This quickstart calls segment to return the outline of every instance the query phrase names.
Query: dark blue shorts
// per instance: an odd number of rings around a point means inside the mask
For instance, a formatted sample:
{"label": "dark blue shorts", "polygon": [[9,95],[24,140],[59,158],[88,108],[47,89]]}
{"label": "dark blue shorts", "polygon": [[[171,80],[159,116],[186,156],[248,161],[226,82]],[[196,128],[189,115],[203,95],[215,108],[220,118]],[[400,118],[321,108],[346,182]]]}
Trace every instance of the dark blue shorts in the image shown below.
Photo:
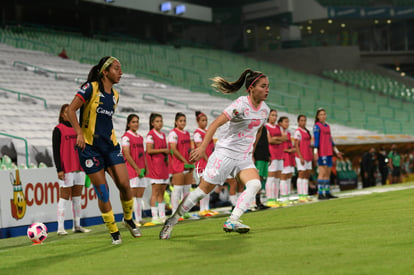
{"label": "dark blue shorts", "polygon": [[319,157],[318,160],[318,164],[319,166],[323,166],[332,167],[333,166],[332,157],[333,156],[322,156],[324,157]]}
{"label": "dark blue shorts", "polygon": [[125,163],[123,156],[121,152],[119,142],[117,146],[93,146],[86,144],[84,151],[78,150],[80,163],[86,174],[92,174],[97,172],[101,170],[118,164]]}

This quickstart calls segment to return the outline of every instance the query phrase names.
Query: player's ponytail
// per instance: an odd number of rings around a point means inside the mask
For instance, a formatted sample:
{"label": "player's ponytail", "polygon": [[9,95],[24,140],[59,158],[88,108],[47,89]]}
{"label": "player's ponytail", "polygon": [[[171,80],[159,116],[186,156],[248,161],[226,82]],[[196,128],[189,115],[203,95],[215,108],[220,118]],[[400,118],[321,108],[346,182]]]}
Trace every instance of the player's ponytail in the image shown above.
{"label": "player's ponytail", "polygon": [[108,71],[113,61],[118,59],[110,56],[106,56],[102,58],[101,59],[97,65],[93,66],[89,72],[88,77],[86,82],[81,85],[81,87],[87,83],[90,82],[98,82],[101,86],[101,80],[103,76],[103,70]]}
{"label": "player's ponytail", "polygon": [[258,80],[263,77],[267,76],[261,73],[261,72],[250,70],[252,69],[245,69],[241,75],[240,75],[239,79],[233,82],[230,82],[218,76],[211,79],[213,82],[211,86],[216,90],[221,93],[225,94],[229,94],[237,92],[242,87],[244,83],[247,90],[248,92],[250,88],[250,87],[254,87]]}

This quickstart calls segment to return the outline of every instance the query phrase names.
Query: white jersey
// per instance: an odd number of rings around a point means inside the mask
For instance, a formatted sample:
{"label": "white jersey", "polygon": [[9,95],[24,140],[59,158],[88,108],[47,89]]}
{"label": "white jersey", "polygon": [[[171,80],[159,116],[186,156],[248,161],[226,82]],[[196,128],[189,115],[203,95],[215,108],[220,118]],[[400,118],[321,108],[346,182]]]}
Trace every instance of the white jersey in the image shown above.
{"label": "white jersey", "polygon": [[258,129],[266,123],[270,110],[264,101],[263,101],[257,109],[251,103],[249,96],[241,96],[230,104],[223,112],[229,120],[226,124],[222,125],[220,131],[216,145],[215,150],[219,150],[224,155],[230,158],[240,160],[246,159],[251,156]]}

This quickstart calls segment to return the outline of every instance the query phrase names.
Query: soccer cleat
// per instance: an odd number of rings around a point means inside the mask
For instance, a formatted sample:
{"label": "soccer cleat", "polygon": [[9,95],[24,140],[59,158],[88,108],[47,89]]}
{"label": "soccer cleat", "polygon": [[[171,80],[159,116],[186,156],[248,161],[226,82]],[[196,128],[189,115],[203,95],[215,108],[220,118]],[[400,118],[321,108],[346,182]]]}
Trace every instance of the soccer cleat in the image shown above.
{"label": "soccer cleat", "polygon": [[169,239],[171,237],[171,233],[175,224],[172,222],[172,218],[168,218],[170,219],[167,219],[164,225],[161,230],[159,235],[159,239]]}
{"label": "soccer cleat", "polygon": [[205,211],[200,211],[199,214],[199,216],[206,217],[210,217],[214,215],[208,211],[210,210],[203,210]]}
{"label": "soccer cleat", "polygon": [[122,242],[121,235],[120,237],[120,233],[118,230],[117,232],[111,233],[112,240],[112,244],[115,245],[121,244]]}
{"label": "soccer cleat", "polygon": [[309,202],[307,201],[309,200],[305,197],[303,196],[299,198],[298,201],[298,202],[303,203]]}
{"label": "soccer cleat", "polygon": [[214,216],[217,215],[219,215],[219,212],[212,210],[207,210],[208,212]]}
{"label": "soccer cleat", "polygon": [[58,237],[59,236],[67,235],[69,233],[67,231],[63,230],[58,230],[57,233]]}
{"label": "soccer cleat", "polygon": [[263,204],[260,204],[256,206],[256,209],[259,210],[265,210],[271,208],[270,206],[267,206]]}
{"label": "soccer cleat", "polygon": [[243,224],[239,221],[233,221],[229,219],[223,225],[223,230],[226,232],[236,232],[240,233],[240,234],[249,232],[250,228],[249,226]]}
{"label": "soccer cleat", "polygon": [[325,195],[326,199],[334,199],[338,198],[338,197],[331,194],[332,193],[328,193]]}
{"label": "soccer cleat", "polygon": [[318,200],[325,200],[329,198],[326,197],[322,194],[318,194]]}
{"label": "soccer cleat", "polygon": [[142,236],[140,229],[136,226],[134,221],[133,219],[129,220],[127,220],[123,219],[123,223],[127,228],[130,232],[133,237],[137,238]]}
{"label": "soccer cleat", "polygon": [[91,230],[83,227],[81,226],[77,227],[76,226],[73,230],[74,233],[86,233],[91,232]]}

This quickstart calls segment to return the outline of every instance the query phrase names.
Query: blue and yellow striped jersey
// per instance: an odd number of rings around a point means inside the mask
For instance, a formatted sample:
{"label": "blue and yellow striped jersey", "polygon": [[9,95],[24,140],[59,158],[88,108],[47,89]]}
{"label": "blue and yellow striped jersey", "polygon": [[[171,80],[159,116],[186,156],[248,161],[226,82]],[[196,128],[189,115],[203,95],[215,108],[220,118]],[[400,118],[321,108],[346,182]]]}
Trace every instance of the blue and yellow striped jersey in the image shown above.
{"label": "blue and yellow striped jersey", "polygon": [[112,117],[115,111],[119,98],[118,92],[114,89],[112,89],[110,94],[106,93],[102,88],[100,91],[98,81],[84,84],[76,94],[84,103],[80,110],[80,115],[79,122],[85,138],[85,142],[90,145],[98,145],[95,143],[106,143],[104,144],[112,143],[115,147],[118,143],[115,134]]}

